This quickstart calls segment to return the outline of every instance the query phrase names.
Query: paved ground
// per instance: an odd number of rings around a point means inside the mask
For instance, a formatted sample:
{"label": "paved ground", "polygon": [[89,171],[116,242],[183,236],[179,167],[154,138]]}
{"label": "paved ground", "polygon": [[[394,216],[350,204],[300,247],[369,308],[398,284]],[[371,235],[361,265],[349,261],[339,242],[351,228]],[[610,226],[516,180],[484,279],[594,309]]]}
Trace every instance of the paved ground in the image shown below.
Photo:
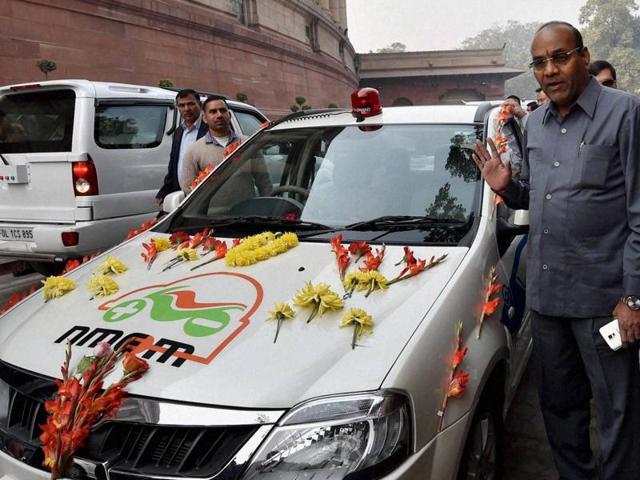
{"label": "paved ground", "polygon": [[532,362],[530,362],[509,412],[505,427],[506,431],[505,442],[505,463],[504,480],[554,480],[558,478],[548,444],[538,401],[532,366]]}

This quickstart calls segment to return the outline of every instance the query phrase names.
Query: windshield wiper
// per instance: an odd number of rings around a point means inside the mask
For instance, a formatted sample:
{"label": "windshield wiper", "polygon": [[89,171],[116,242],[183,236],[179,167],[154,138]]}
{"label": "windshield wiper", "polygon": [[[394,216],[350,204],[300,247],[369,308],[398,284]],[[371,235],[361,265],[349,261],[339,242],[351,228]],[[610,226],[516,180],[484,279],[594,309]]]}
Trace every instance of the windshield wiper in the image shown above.
{"label": "windshield wiper", "polygon": [[288,219],[279,217],[255,215],[253,216],[242,216],[222,217],[210,221],[206,226],[217,227],[240,226],[248,226],[257,225],[261,226],[266,225],[299,230],[333,230],[333,227],[327,226],[322,224],[294,219]]}
{"label": "windshield wiper", "polygon": [[343,230],[362,231],[368,231],[406,229],[417,229],[429,225],[462,225],[466,224],[474,218],[471,214],[469,220],[464,220],[449,218],[422,216],[407,216],[397,215],[395,216],[384,216],[343,226]]}

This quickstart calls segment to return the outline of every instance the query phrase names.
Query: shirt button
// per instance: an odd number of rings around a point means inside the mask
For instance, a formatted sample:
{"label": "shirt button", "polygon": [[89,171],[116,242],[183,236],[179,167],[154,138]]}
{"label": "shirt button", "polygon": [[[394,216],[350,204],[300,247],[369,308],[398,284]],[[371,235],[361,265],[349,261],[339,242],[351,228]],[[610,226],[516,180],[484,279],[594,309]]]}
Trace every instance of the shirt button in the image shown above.
{"label": "shirt button", "polygon": [[547,264],[543,264],[542,267],[542,269],[546,271],[547,269],[548,271],[548,266]]}
{"label": "shirt button", "polygon": [[562,128],[561,131],[562,134],[564,134],[568,131],[567,130],[566,128]]}
{"label": "shirt button", "polygon": [[546,194],[545,197],[548,201],[549,200],[552,198],[552,195],[550,194]]}
{"label": "shirt button", "polygon": [[549,229],[548,228],[544,228],[543,231],[544,234],[548,234],[549,233]]}
{"label": "shirt button", "polygon": [[559,167],[560,166],[560,162],[557,161],[553,163],[554,168],[555,167]]}

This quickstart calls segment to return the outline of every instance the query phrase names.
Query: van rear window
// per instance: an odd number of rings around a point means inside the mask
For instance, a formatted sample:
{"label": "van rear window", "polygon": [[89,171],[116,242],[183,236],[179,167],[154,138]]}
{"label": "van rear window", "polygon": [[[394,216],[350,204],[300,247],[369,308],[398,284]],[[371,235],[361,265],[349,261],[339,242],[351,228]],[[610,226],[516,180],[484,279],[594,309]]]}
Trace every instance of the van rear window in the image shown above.
{"label": "van rear window", "polygon": [[106,149],[134,149],[153,148],[160,145],[165,130],[167,105],[110,105],[96,106],[95,133],[95,140],[97,145]]}
{"label": "van rear window", "polygon": [[0,153],[60,152],[67,152],[71,150],[73,130],[75,101],[75,93],[71,90],[49,90],[35,92],[13,93],[0,96]]}

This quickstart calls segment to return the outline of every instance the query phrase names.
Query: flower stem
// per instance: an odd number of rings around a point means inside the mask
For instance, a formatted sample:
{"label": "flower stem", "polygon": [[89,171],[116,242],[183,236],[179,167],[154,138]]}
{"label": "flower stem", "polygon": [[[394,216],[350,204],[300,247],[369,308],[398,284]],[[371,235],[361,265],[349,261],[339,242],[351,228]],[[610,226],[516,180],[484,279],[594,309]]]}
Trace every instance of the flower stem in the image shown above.
{"label": "flower stem", "polygon": [[310,323],[316,315],[318,312],[319,305],[315,303],[313,311],[311,312],[310,316],[307,321],[307,323]]}
{"label": "flower stem", "polygon": [[354,324],[354,327],[352,341],[352,349],[355,349],[357,337],[357,324]]}
{"label": "flower stem", "polygon": [[278,337],[282,322],[282,318],[278,317],[277,320],[277,326],[275,336],[273,343],[275,344],[278,338]]}
{"label": "flower stem", "polygon": [[221,259],[217,256],[212,259],[206,261],[195,266],[190,269],[190,271],[192,271],[211,263],[215,261]]}

